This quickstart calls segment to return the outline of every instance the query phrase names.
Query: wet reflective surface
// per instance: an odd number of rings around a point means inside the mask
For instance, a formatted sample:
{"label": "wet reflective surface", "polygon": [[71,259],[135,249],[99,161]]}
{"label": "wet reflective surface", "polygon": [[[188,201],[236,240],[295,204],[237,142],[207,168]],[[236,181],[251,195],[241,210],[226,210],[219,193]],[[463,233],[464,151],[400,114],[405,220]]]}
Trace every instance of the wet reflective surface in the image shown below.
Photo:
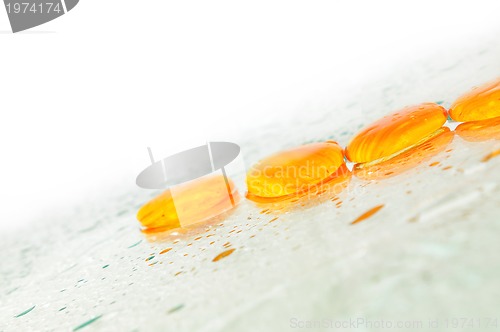
{"label": "wet reflective surface", "polygon": [[[0,331],[95,329],[99,330],[152,331],[169,329],[177,331],[277,331],[289,328],[291,318],[306,319],[362,316],[373,319],[428,319],[437,316],[497,317],[500,264],[498,253],[500,190],[500,141],[493,139],[465,140],[470,128],[460,127],[452,141],[436,145],[435,153],[424,154],[423,161],[394,176],[368,181],[352,175],[339,192],[310,206],[298,204],[279,213],[247,200],[225,214],[186,228],[148,234],[141,232],[135,215],[140,206],[162,193],[138,190],[134,187],[116,188],[66,214],[43,217],[25,231],[3,234],[0,246]],[[484,48],[437,57],[363,86],[362,93],[330,104],[327,108],[311,103],[303,111],[301,121],[265,127],[241,144],[248,164],[289,147],[333,139],[345,146],[355,133],[386,113],[386,109],[399,109],[418,100],[441,100],[447,104],[474,82],[488,79],[495,72],[500,72],[500,45],[489,42]],[[449,71],[451,59],[455,67]]]}

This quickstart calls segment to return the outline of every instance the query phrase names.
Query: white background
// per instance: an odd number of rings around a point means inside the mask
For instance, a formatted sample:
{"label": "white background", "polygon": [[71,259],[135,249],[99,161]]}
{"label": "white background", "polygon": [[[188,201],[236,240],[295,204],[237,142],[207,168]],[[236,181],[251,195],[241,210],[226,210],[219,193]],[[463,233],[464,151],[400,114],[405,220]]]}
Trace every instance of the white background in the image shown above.
{"label": "white background", "polygon": [[87,196],[97,197],[120,181],[134,189],[135,175],[149,163],[146,146],[152,146],[158,157],[213,139],[237,139],[243,132],[258,135],[258,128],[290,114],[304,100],[327,94],[340,95],[358,83],[429,54],[434,54],[451,45],[463,45],[499,27],[500,1],[246,1],[166,1],[81,0],[78,6],[65,16],[24,33],[11,34],[6,12],[0,9],[0,166],[0,230],[16,228],[74,205]]}

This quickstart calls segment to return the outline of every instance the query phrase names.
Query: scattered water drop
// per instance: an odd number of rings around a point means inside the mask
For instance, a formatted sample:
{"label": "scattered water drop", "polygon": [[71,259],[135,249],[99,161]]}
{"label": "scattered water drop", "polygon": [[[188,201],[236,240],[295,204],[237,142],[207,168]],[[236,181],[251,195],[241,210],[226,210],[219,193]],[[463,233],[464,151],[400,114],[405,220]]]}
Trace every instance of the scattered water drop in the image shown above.
{"label": "scattered water drop", "polygon": [[36,306],[37,305],[33,305],[32,307],[26,310],[15,316],[13,317],[17,318],[25,315],[32,311]]}
{"label": "scattered water drop", "polygon": [[104,315],[99,315],[85,322],[80,325],[79,325],[73,329],[73,331],[77,331],[93,323],[102,317]]}
{"label": "scattered water drop", "polygon": [[216,262],[232,254],[236,249],[233,248],[223,252],[216,256],[212,261],[212,262]]}
{"label": "scattered water drop", "polygon": [[384,204],[380,205],[379,205],[369,210],[360,216],[355,220],[350,224],[356,224],[372,216],[384,207]]}

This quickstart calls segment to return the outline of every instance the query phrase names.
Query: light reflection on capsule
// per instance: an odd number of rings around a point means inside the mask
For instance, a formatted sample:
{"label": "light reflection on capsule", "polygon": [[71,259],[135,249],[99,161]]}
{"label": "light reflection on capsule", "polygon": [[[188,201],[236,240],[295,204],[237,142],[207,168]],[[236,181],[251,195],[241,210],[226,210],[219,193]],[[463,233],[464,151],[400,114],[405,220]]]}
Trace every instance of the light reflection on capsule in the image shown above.
{"label": "light reflection on capsule", "polygon": [[399,154],[430,139],[441,132],[438,132],[445,123],[447,119],[447,113],[445,109],[437,104],[433,103],[424,103],[418,105],[407,107],[397,112],[392,113],[369,125],[363,129],[353,137],[346,148],[346,158],[355,163],[376,163],[384,161],[394,157]]}
{"label": "light reflection on capsule", "polygon": [[449,128],[445,127],[440,129],[440,133],[429,140],[408,150],[389,160],[371,165],[357,164],[353,166],[353,174],[357,177],[366,180],[378,180],[395,176],[403,173],[413,168],[437,155],[441,152],[445,150],[448,145],[453,141],[454,133]]}

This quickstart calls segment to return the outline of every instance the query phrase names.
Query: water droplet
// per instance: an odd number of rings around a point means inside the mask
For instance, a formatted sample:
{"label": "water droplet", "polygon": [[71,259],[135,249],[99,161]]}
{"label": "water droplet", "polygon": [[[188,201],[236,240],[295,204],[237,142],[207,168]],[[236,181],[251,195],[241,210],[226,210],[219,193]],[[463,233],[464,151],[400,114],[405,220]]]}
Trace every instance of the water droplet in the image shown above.
{"label": "water droplet", "polygon": [[356,224],[374,215],[375,214],[384,207],[384,204],[376,206],[375,207],[369,210],[360,216],[351,223],[352,224]]}

